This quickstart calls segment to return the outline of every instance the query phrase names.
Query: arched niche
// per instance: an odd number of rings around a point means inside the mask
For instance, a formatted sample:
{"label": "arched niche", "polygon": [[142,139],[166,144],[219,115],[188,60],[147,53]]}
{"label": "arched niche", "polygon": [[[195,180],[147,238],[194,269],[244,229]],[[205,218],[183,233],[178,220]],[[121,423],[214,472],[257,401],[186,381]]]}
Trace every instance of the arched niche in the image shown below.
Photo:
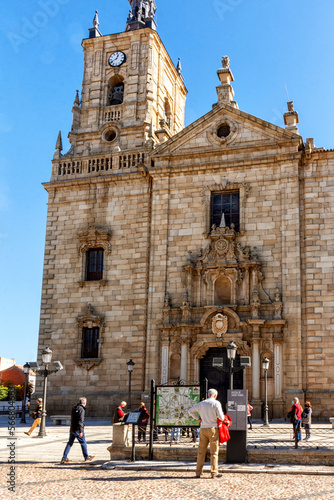
{"label": "arched niche", "polygon": [[214,305],[227,305],[232,303],[232,284],[230,278],[226,276],[220,276],[215,280],[214,287]]}
{"label": "arched niche", "polygon": [[178,379],[180,376],[181,358],[180,354],[173,354],[170,359],[170,373],[169,378],[174,379]]}

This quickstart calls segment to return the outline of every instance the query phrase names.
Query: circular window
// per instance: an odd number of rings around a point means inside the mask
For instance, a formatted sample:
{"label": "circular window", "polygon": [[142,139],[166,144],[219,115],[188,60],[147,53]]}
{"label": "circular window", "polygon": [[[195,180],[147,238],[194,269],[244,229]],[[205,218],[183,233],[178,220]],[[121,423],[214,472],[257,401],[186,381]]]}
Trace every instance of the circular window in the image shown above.
{"label": "circular window", "polygon": [[104,137],[103,137],[105,141],[110,142],[111,142],[115,139],[117,134],[115,130],[113,129],[109,129],[104,132]]}
{"label": "circular window", "polygon": [[227,138],[231,131],[230,124],[229,126],[226,122],[225,124],[219,126],[218,130],[217,131],[217,136],[220,138]]}

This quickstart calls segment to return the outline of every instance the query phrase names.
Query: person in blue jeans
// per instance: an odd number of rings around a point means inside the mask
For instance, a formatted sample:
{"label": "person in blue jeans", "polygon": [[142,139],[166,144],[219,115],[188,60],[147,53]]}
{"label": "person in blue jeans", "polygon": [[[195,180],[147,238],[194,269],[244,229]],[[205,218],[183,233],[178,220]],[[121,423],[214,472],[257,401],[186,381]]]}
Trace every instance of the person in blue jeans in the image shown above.
{"label": "person in blue jeans", "polygon": [[68,455],[73,444],[76,438],[79,441],[85,461],[90,461],[94,459],[94,456],[89,456],[87,449],[87,444],[85,439],[84,430],[84,423],[87,400],[85,397],[79,399],[79,403],[72,408],[71,417],[71,421],[70,434],[69,439],[64,451],[62,459],[60,463],[63,464],[70,462]]}
{"label": "person in blue jeans", "polygon": [[301,415],[303,410],[302,409],[301,405],[300,405],[298,397],[295,397],[292,401],[292,406],[290,411],[291,413],[291,422],[293,425],[294,434],[297,439],[298,443],[301,439],[301,423],[302,419]]}
{"label": "person in blue jeans", "polygon": [[180,428],[173,428],[175,427],[171,428],[171,432],[170,443],[171,445],[174,440],[176,444],[178,444],[180,439]]}

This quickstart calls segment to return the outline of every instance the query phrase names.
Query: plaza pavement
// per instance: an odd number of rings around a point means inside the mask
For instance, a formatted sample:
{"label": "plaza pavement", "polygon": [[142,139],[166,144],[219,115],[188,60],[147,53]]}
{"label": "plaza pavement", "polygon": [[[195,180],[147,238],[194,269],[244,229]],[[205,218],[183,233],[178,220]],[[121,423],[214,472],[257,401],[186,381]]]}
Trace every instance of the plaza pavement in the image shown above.
{"label": "plaza pavement", "polygon": [[[242,498],[255,500],[260,499],[301,500],[306,499],[319,500],[334,499],[334,466],[327,466],[256,464],[220,464],[221,478],[211,481],[209,471],[209,463],[205,466],[203,478],[194,480],[195,462],[132,462],[123,461],[111,462],[107,448],[112,442],[112,427],[109,420],[94,420],[87,419],[85,432],[89,453],[95,456],[94,462],[84,463],[80,446],[77,442],[73,445],[69,456],[71,463],[60,466],[60,460],[68,438],[69,426],[54,426],[47,420],[47,437],[38,438],[38,428],[31,437],[24,434],[31,424],[31,419],[27,419],[27,425],[21,424],[16,420],[15,436],[10,436],[7,427],[7,417],[0,415],[0,453],[1,463],[0,498],[28,499],[37,500],[91,499],[95,500],[129,498],[151,500],[166,500],[167,496],[177,500],[225,499],[229,500]],[[259,423],[254,425],[255,433],[262,436],[263,443],[270,441],[273,431],[283,434],[287,429],[287,423],[275,423],[271,429],[265,429]],[[15,468],[15,491],[9,491],[7,481],[11,466]],[[7,445],[15,443],[15,465],[8,463],[10,449]],[[330,428],[329,424],[319,424],[319,428]],[[287,444],[293,451],[293,442]],[[194,447],[190,441],[185,446]]]}

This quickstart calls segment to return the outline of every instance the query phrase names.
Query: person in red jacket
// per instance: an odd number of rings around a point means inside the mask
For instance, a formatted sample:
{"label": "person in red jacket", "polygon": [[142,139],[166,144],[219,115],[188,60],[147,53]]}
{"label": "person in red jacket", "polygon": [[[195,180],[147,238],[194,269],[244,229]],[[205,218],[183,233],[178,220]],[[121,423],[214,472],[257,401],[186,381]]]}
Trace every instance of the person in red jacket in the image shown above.
{"label": "person in red jacket", "polygon": [[291,414],[292,412],[291,421],[293,425],[293,429],[296,436],[297,434],[297,441],[301,441],[301,430],[302,412],[303,410],[299,402],[299,398],[295,397],[292,401]]}
{"label": "person in red jacket", "polygon": [[112,422],[113,424],[122,422],[124,421],[124,417],[127,415],[123,410],[127,404],[125,401],[122,401],[118,407],[116,409],[113,416]]}

